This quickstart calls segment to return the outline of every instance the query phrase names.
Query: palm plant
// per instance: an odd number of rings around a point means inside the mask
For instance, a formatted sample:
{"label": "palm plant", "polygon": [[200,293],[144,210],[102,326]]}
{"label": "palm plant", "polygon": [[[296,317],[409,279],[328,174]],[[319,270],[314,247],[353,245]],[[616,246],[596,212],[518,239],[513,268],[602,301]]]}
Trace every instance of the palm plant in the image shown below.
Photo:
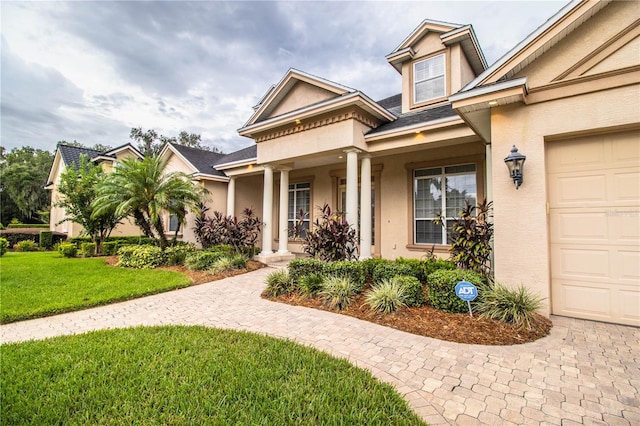
{"label": "palm plant", "polygon": [[116,214],[133,218],[135,223],[142,231],[145,236],[158,239],[160,245],[163,249],[168,246],[163,217],[164,213],[176,214],[180,220],[184,223],[186,210],[197,211],[203,194],[205,190],[192,184],[188,175],[180,172],[166,172],[167,163],[158,157],[147,157],[140,161],[133,158],[123,160],[114,171],[98,186],[96,198],[93,203],[95,208],[94,215],[115,207]]}

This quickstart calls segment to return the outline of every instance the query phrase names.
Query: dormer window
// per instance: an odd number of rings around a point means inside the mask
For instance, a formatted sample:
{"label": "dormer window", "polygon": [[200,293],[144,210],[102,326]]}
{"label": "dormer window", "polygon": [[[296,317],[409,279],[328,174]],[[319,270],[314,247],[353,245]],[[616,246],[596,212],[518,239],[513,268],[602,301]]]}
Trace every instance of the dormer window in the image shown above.
{"label": "dormer window", "polygon": [[417,62],[413,64],[414,88],[414,103],[416,104],[443,97],[445,96],[445,55],[442,54]]}

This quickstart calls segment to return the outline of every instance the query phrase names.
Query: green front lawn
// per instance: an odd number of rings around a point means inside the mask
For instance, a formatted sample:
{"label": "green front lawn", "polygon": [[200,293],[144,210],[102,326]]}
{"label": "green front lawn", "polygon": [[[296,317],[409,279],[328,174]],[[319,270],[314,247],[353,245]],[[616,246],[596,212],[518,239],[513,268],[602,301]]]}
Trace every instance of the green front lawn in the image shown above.
{"label": "green front lawn", "polygon": [[184,275],[176,272],[155,270],[138,270],[108,266],[103,258],[63,258],[56,252],[9,252],[0,258],[0,323],[5,323],[83,309],[161,292],[190,285],[190,279]]}
{"label": "green front lawn", "polygon": [[424,425],[392,387],[373,378],[370,373],[352,366],[347,360],[333,358],[325,353],[287,341],[249,333],[193,327],[173,326],[102,331],[45,340],[3,345],[0,369],[0,394],[3,405],[2,424],[157,424],[190,425]]}

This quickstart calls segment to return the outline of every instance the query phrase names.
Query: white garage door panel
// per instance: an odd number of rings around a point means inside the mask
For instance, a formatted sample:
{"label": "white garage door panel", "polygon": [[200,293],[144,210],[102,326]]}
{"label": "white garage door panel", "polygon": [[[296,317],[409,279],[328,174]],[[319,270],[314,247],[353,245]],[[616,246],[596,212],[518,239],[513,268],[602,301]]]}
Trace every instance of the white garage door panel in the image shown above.
{"label": "white garage door panel", "polygon": [[552,312],[556,314],[640,326],[640,132],[622,133],[579,138],[568,141],[549,142],[546,147],[547,158],[552,297]]}

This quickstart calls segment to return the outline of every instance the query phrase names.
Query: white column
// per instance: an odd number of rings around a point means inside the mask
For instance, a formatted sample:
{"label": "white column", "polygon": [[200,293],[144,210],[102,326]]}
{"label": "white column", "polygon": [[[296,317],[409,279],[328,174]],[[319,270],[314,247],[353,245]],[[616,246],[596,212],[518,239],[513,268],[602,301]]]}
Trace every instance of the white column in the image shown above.
{"label": "white column", "polygon": [[485,166],[486,192],[485,196],[488,202],[493,201],[492,174],[492,146],[488,143],[485,148],[485,155],[486,157],[485,162]]}
{"label": "white column", "polygon": [[227,196],[227,205],[226,216],[235,216],[235,184],[236,178],[231,176],[228,183]]}
{"label": "white column", "polygon": [[273,233],[272,235],[273,225],[272,217],[273,205],[273,167],[270,165],[264,165],[264,177],[263,200],[263,217],[262,240],[262,250],[260,255],[269,255],[273,254],[272,247]]}
{"label": "white column", "polygon": [[288,209],[289,187],[289,168],[280,168],[280,191],[279,214],[279,245],[278,254],[288,254]]}
{"label": "white column", "polygon": [[347,157],[346,186],[346,217],[347,221],[359,235],[358,228],[358,151],[357,149],[345,150]]}
{"label": "white column", "polygon": [[360,259],[364,259],[371,258],[372,232],[372,223],[371,206],[372,202],[371,197],[371,160],[369,155],[363,155],[361,162],[361,183],[360,188],[361,198],[360,203],[361,207],[360,216]]}

